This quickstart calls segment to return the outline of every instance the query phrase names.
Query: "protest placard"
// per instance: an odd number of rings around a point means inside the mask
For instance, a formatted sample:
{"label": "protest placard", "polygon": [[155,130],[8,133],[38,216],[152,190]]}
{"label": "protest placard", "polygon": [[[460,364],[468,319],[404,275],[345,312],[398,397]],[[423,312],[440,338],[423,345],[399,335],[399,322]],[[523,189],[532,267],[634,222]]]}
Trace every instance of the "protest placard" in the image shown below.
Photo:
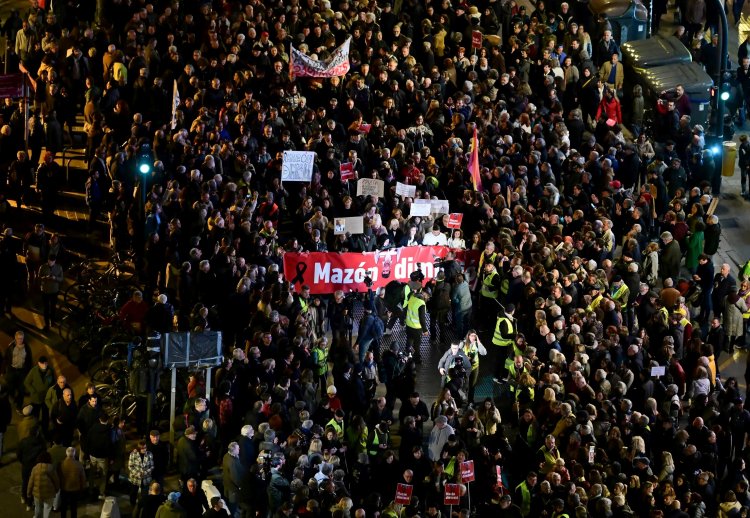
{"label": "protest placard", "polygon": [[472,48],[475,49],[480,49],[482,46],[482,42],[483,36],[481,32],[479,31],[472,31]]}
{"label": "protest placard", "polygon": [[410,216],[416,217],[417,216],[422,216],[422,217],[430,215],[431,204],[430,200],[417,199],[413,201],[410,211]]}
{"label": "protest placard", "polygon": [[281,179],[284,182],[311,182],[315,157],[315,152],[305,151],[284,151],[282,164]]}
{"label": "protest placard", "polygon": [[448,200],[433,199],[431,202],[431,213],[436,214],[445,214],[449,213],[449,204]]}
{"label": "protest placard", "polygon": [[461,482],[466,483],[476,480],[475,479],[474,464],[474,460],[469,460],[460,463]]}
{"label": "protest placard", "polygon": [[340,176],[342,182],[352,179],[355,177],[353,164],[348,162],[340,164]]}
{"label": "protest placard", "polygon": [[416,185],[410,185],[404,184],[400,182],[397,182],[396,187],[396,194],[405,197],[414,197],[416,194]]}
{"label": "protest placard", "polygon": [[397,504],[406,505],[410,504],[413,491],[413,486],[408,484],[398,483],[397,486],[394,501]]}
{"label": "protest placard", "polygon": [[367,178],[360,178],[357,183],[357,196],[374,196],[383,197],[384,193],[384,183],[382,180]]}
{"label": "protest placard", "polygon": [[460,505],[460,486],[461,485],[457,484],[450,483],[445,485],[444,505],[450,506],[453,505]]}
{"label": "protest placard", "polygon": [[652,377],[664,376],[666,373],[666,367],[664,366],[653,366],[655,367],[651,367],[651,373],[650,373]]}
{"label": "protest placard", "polygon": [[462,223],[463,213],[450,213],[448,221],[446,225],[449,228],[456,229],[460,229]]}
{"label": "protest placard", "polygon": [[335,218],[334,221],[334,235],[350,234],[352,235],[364,233],[364,218],[361,216],[353,216],[355,217]]}

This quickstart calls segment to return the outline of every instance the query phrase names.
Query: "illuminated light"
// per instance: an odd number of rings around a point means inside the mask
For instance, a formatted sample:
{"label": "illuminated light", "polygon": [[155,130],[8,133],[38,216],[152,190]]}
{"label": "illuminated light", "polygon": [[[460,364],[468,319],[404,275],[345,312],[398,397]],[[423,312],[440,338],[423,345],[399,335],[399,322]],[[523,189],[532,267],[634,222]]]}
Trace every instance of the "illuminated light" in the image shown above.
{"label": "illuminated light", "polygon": [[148,174],[150,171],[150,167],[148,164],[144,163],[140,165],[139,170],[142,174]]}

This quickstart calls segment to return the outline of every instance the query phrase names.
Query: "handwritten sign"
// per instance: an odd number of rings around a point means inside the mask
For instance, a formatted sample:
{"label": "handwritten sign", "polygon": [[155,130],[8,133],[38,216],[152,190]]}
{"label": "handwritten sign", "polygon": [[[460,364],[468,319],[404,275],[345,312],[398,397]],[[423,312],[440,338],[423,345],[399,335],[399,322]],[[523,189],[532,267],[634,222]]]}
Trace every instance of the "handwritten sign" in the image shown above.
{"label": "handwritten sign", "polygon": [[357,183],[357,196],[374,196],[383,197],[384,193],[384,183],[382,180],[367,178],[361,178]]}
{"label": "handwritten sign", "polygon": [[422,216],[422,217],[430,215],[431,204],[430,200],[417,199],[413,201],[410,211],[410,215],[414,217],[418,216]]}
{"label": "handwritten sign", "polygon": [[334,235],[351,234],[360,234],[364,233],[364,218],[361,216],[357,216],[353,217],[334,218]]}
{"label": "handwritten sign", "polygon": [[414,197],[416,194],[416,185],[408,185],[397,181],[396,188],[396,194],[405,197]]}
{"label": "handwritten sign", "polygon": [[448,200],[444,200],[433,199],[431,202],[431,213],[436,214],[445,214],[449,213],[449,204]]}
{"label": "handwritten sign", "polygon": [[450,506],[453,505],[460,505],[460,484],[445,484],[444,505]]}
{"label": "handwritten sign", "polygon": [[476,49],[480,49],[482,46],[482,33],[479,31],[472,31],[472,48]]}
{"label": "handwritten sign", "polygon": [[315,157],[315,152],[305,151],[284,151],[283,156],[281,176],[281,180],[287,182],[311,182]]}
{"label": "handwritten sign", "polygon": [[408,505],[410,504],[413,491],[413,485],[398,483],[397,486],[394,501],[397,504],[404,505]]}
{"label": "handwritten sign", "polygon": [[663,376],[666,374],[666,367],[664,366],[656,366],[651,368],[651,375],[652,377]]}
{"label": "handwritten sign", "polygon": [[475,479],[474,464],[474,460],[469,460],[460,463],[461,482],[466,483],[476,480]]}
{"label": "handwritten sign", "polygon": [[460,229],[462,223],[463,213],[450,213],[448,221],[446,225],[449,228],[456,229]]}
{"label": "handwritten sign", "polygon": [[340,165],[340,176],[342,182],[347,181],[355,178],[354,168],[352,163],[347,162]]}

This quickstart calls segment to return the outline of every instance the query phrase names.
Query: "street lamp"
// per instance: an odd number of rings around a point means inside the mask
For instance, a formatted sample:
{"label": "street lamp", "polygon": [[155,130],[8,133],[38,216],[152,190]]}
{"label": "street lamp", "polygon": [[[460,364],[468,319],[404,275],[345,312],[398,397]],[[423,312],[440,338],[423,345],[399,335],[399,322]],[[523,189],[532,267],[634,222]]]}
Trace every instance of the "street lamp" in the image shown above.
{"label": "street lamp", "polygon": [[153,168],[153,156],[150,145],[147,143],[142,143],[139,149],[137,157],[137,169],[140,174],[140,185],[142,193],[142,203],[145,216],[146,194],[147,180]]}

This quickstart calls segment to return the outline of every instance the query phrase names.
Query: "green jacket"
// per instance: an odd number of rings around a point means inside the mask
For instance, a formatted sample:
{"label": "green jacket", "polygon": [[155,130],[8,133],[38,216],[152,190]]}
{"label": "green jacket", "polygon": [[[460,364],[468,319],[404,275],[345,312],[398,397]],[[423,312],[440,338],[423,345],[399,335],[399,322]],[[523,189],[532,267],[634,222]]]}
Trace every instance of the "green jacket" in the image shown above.
{"label": "green jacket", "polygon": [[36,405],[40,405],[44,403],[49,388],[55,383],[57,378],[51,366],[48,366],[46,370],[42,371],[38,365],[30,370],[25,379],[24,386],[30,397],[30,403]]}
{"label": "green jacket", "polygon": [[169,501],[166,501],[159,507],[156,514],[156,518],[185,518],[186,514],[185,510],[178,504],[173,504]]}

